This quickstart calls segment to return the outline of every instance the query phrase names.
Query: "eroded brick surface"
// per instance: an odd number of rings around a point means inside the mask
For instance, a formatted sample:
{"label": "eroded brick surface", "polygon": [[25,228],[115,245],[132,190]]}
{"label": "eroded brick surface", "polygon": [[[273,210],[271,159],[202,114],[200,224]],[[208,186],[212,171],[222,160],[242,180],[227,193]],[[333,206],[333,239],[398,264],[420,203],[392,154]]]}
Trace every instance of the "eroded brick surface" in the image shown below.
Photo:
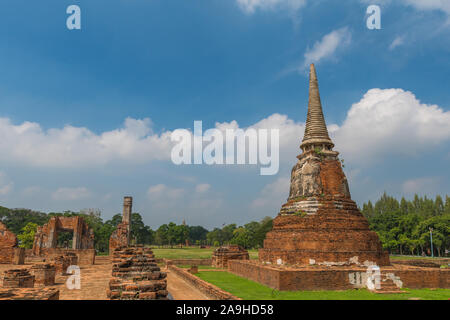
{"label": "eroded brick surface", "polygon": [[35,276],[31,275],[29,269],[12,269],[4,271],[2,279],[2,286],[5,288],[33,288],[34,286]]}
{"label": "eroded brick surface", "polygon": [[16,235],[7,229],[5,225],[1,222],[0,223],[0,264],[9,264],[13,263],[14,259],[14,251],[16,247],[17,249],[17,239]]}
{"label": "eroded brick surface", "polygon": [[109,246],[109,250],[111,256],[115,249],[125,247],[130,244],[130,232],[131,224],[132,202],[132,197],[126,196],[125,198],[124,196],[123,209],[122,222],[118,224],[117,228],[113,232],[110,237]]}
{"label": "eroded brick surface", "polygon": [[242,247],[237,245],[228,245],[217,248],[213,253],[212,256],[212,266],[219,268],[228,268],[228,260],[248,260],[249,256],[248,251]]}
{"label": "eroded brick surface", "polygon": [[167,287],[166,273],[161,271],[157,265],[151,248],[146,248],[142,246],[132,246],[134,247],[116,248],[113,253],[113,260],[112,275],[107,292],[107,297],[112,300],[143,300],[166,299],[168,294]]}
{"label": "eroded brick surface", "polygon": [[56,271],[56,267],[52,264],[48,263],[40,263],[36,264],[31,267],[31,271],[35,278],[35,286],[51,286],[55,284]]}

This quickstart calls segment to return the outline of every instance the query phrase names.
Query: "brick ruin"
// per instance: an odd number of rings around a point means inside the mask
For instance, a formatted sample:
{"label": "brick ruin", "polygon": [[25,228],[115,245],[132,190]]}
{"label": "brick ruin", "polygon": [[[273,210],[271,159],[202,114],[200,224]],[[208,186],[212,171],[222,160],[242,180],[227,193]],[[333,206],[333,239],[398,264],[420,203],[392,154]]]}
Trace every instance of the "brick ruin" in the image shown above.
{"label": "brick ruin", "polygon": [[113,254],[113,259],[112,276],[107,293],[107,297],[112,300],[166,300],[168,295],[167,286],[166,273],[161,271],[157,265],[151,248],[146,248],[141,245],[136,246],[131,246],[120,248],[115,248]]}
{"label": "brick ruin", "polygon": [[59,300],[59,290],[55,288],[19,288],[21,289],[13,288],[0,288],[0,300]]}
{"label": "brick ruin", "polygon": [[217,248],[213,253],[212,258],[212,266],[219,268],[228,268],[228,260],[249,260],[249,254],[247,250],[240,246],[236,245],[228,245]]}
{"label": "brick ruin", "polygon": [[124,196],[122,222],[118,224],[117,228],[112,232],[109,243],[109,250],[111,256],[115,249],[128,246],[130,242],[130,227],[132,208],[132,197],[126,196],[125,198]]}
{"label": "brick ruin", "polygon": [[[83,218],[78,216],[74,217],[63,217],[57,216],[51,218],[48,223],[43,226],[39,227],[35,235],[32,251],[33,255],[38,256],[43,256],[52,259],[62,255],[72,254],[76,254],[79,264],[94,264],[95,260],[94,237],[94,232],[88,225]],[[58,248],[58,234],[62,232],[73,232],[72,244],[72,248]]]}
{"label": "brick ruin", "polygon": [[43,263],[32,265],[31,269],[12,269],[4,271],[1,279],[0,300],[59,300],[59,289],[55,288],[49,288],[47,287],[55,285],[56,268],[53,264]]}
{"label": "brick ruin", "polygon": [[44,287],[47,286],[51,286],[55,284],[56,270],[56,269],[55,265],[48,263],[39,263],[37,264],[36,264],[31,267],[31,271],[33,274],[35,278],[35,285]]}
{"label": "brick ruin", "polygon": [[25,255],[25,251],[23,248],[19,248],[17,238],[15,234],[8,230],[6,226],[0,221],[0,264],[24,264]]}
{"label": "brick ruin", "polygon": [[51,261],[51,262],[55,267],[56,273],[63,275],[66,275],[68,267],[72,265],[77,265],[77,257],[72,252],[71,255],[63,255],[54,257]]}
{"label": "brick ruin", "polygon": [[337,151],[333,151],[334,144],[329,137],[322,110],[315,67],[311,64],[310,75],[309,102],[305,132],[301,147],[303,152],[297,157],[298,161],[292,169],[290,191],[288,201],[282,207],[278,215],[273,222],[273,228],[266,236],[264,243],[264,248],[259,250],[259,261],[275,264],[288,264],[311,265],[318,264],[329,265],[376,264],[381,266],[390,265],[388,253],[383,251],[381,243],[376,233],[370,230],[368,222],[358,209],[356,203],[351,199],[348,183],[339,160]]}
{"label": "brick ruin", "polygon": [[31,274],[28,269],[10,269],[12,270],[7,270],[3,273],[2,282],[2,286],[5,288],[33,288],[35,281],[35,276]]}

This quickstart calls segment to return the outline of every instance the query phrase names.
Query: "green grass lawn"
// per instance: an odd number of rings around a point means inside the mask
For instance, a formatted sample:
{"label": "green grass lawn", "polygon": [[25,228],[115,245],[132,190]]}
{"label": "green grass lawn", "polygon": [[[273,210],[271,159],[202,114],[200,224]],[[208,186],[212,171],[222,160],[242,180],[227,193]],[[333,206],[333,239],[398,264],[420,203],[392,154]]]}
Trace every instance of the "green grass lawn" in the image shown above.
{"label": "green grass lawn", "polygon": [[[177,259],[206,259],[211,258],[213,252],[216,248],[215,247],[207,248],[185,247],[183,248],[152,248],[153,252],[156,258]],[[258,250],[249,250],[250,259],[258,259]]]}
{"label": "green grass lawn", "polygon": [[420,298],[424,300],[446,300],[450,299],[450,289],[439,289],[435,290],[423,289],[417,290],[403,289],[409,293],[401,294],[376,294],[364,289],[341,291],[277,291],[253,281],[240,277],[224,271],[200,271],[196,275],[202,279],[213,284],[222,289],[240,298],[247,300],[406,300],[409,298]]}

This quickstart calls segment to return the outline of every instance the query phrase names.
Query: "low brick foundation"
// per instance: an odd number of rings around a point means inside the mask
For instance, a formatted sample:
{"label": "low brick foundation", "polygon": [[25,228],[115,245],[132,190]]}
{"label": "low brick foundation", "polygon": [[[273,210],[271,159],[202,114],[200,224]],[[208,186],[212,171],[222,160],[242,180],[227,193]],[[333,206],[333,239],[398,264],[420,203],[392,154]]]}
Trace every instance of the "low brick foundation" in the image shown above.
{"label": "low brick foundation", "polygon": [[249,255],[247,250],[240,246],[236,245],[228,245],[217,248],[213,253],[212,258],[212,266],[219,268],[228,268],[228,261],[233,260],[249,260]]}
{"label": "low brick foundation", "polygon": [[184,280],[192,285],[199,290],[204,294],[214,300],[241,300],[241,299],[203,280],[186,270],[177,267],[173,265],[169,265],[169,270]]}
{"label": "low brick foundation", "polygon": [[[277,290],[289,291],[306,290],[316,291],[317,290],[343,290],[366,287],[367,273],[367,269],[363,267],[349,266],[342,267],[336,266],[329,267],[323,266],[308,266],[291,268],[285,266],[265,265],[255,261],[243,261],[233,260],[229,262],[228,271],[234,274],[257,282]],[[450,270],[446,269],[427,268],[423,268],[408,266],[387,266],[381,268],[381,275],[392,279],[398,286],[412,289],[429,288],[450,288]]]}
{"label": "low brick foundation", "polygon": [[55,284],[56,269],[54,265],[46,263],[40,263],[32,266],[31,270],[33,274],[35,277],[35,285],[38,286],[50,286]]}
{"label": "low brick foundation", "polygon": [[54,288],[0,288],[0,300],[59,300],[59,290]]}
{"label": "low brick foundation", "polygon": [[95,258],[96,254],[95,249],[74,249],[52,248],[47,249],[43,248],[45,249],[41,249],[40,257],[44,257],[50,261],[60,256],[65,256],[75,254],[77,258],[77,265],[91,265],[95,264]]}
{"label": "low brick foundation", "polygon": [[34,288],[35,277],[30,274],[29,270],[25,269],[11,269],[13,270],[8,270],[3,273],[2,282],[2,286],[5,288]]}

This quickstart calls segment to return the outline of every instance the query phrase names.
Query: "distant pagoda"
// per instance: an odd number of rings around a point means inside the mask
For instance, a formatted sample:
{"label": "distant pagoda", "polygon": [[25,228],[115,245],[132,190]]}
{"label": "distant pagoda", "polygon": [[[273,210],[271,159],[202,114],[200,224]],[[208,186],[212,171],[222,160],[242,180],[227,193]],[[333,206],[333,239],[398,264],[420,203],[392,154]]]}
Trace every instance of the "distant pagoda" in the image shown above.
{"label": "distant pagoda", "polygon": [[267,233],[264,243],[264,248],[259,250],[259,261],[277,264],[295,264],[306,265],[323,264],[327,265],[376,264],[381,266],[390,264],[388,253],[382,250],[381,243],[376,233],[369,230],[369,225],[367,220],[358,209],[356,204],[351,198],[347,181],[338,158],[339,153],[333,150],[334,144],[329,137],[323,114],[315,68],[313,63],[310,67],[309,96],[308,111],[305,132],[301,145],[302,153],[297,157],[298,161],[292,169],[291,177],[290,192],[288,200],[282,207],[278,215],[273,222],[273,230]]}

